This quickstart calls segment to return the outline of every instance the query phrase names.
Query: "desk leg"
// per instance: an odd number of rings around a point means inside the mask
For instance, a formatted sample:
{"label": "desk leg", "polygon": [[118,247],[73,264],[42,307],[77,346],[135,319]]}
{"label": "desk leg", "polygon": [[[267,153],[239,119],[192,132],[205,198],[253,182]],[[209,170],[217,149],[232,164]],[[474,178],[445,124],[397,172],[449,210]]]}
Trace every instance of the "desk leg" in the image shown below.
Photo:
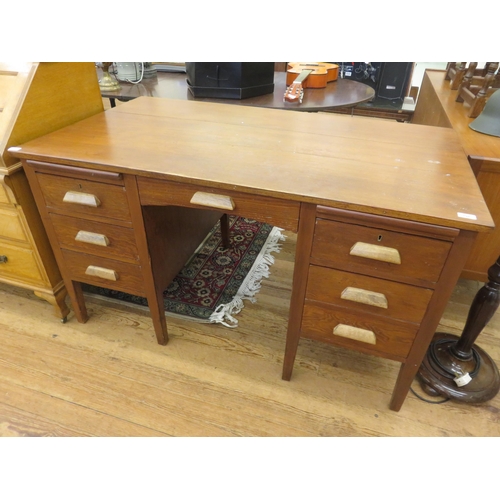
{"label": "desk leg", "polygon": [[159,344],[166,345],[168,341],[168,335],[162,294],[163,290],[162,285],[159,281],[158,276],[155,276],[153,260],[150,255],[150,250],[148,246],[147,232],[145,220],[140,200],[136,177],[134,176],[124,176],[125,183],[133,225],[135,233],[139,256],[143,273],[144,286],[155,333]]}
{"label": "desk leg", "polygon": [[[169,341],[164,307],[163,304],[163,297],[162,290],[155,290],[154,294],[151,292],[149,293],[148,301],[148,305],[150,312],[153,324],[154,329],[157,339],[158,344],[162,345],[166,345]],[[155,300],[153,301],[149,299],[153,295],[155,296]]]}
{"label": "desk leg", "polygon": [[86,323],[88,319],[88,315],[82,290],[81,283],[67,279],[65,281],[65,285],[72,304],[75,315],[77,319],[80,323]]}
{"label": "desk leg", "polygon": [[438,326],[445,308],[451,295],[476,238],[476,233],[462,230],[455,240],[449,253],[447,261],[439,279],[428,307],[427,311],[406,361],[402,365],[394,388],[390,405],[390,409],[396,411],[400,410],[412,383],[417,373]]}
{"label": "desk leg", "polygon": [[289,318],[284,360],[282,376],[282,380],[290,380],[300,337],[300,328],[302,319],[310,257],[315,226],[316,206],[303,203],[301,206],[295,260]]}

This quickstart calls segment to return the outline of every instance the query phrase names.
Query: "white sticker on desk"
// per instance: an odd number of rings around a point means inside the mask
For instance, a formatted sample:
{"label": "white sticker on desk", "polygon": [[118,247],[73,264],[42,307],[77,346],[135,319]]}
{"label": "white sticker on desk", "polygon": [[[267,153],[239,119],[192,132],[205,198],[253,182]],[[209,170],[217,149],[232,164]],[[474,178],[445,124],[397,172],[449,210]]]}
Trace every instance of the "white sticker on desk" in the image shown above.
{"label": "white sticker on desk", "polygon": [[475,214],[470,214],[458,212],[457,215],[459,217],[473,220],[477,220],[477,216],[473,215]]}

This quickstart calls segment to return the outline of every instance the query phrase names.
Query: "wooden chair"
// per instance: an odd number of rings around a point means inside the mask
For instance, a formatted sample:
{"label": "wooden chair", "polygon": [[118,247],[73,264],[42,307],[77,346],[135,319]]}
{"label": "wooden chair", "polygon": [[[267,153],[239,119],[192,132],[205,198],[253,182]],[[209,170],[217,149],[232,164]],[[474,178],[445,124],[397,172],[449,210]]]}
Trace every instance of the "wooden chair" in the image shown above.
{"label": "wooden chair", "polygon": [[450,80],[450,88],[454,90],[458,89],[458,88],[464,77],[467,69],[466,66],[467,62],[449,62],[446,69],[445,80]]}
{"label": "wooden chair", "polygon": [[[498,69],[499,63],[489,63],[481,70],[477,71],[477,62],[471,62],[458,88],[456,102],[464,102],[470,106],[468,116],[472,118],[476,117],[481,113],[488,98],[500,85],[500,76],[496,73]],[[485,72],[484,77],[480,74]]]}
{"label": "wooden chair", "polygon": [[229,219],[228,214],[223,214],[220,219],[221,233],[223,247],[226,249],[230,247],[230,238]]}

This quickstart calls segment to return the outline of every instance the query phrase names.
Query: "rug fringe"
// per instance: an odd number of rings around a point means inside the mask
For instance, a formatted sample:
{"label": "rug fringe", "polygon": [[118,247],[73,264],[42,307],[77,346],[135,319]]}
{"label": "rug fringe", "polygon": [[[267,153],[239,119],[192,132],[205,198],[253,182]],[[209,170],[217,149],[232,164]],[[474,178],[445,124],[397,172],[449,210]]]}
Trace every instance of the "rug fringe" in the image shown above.
{"label": "rug fringe", "polygon": [[273,227],[260,253],[232,301],[226,304],[222,304],[217,307],[208,320],[208,322],[220,324],[230,328],[234,328],[238,326],[238,321],[234,316],[238,314],[244,307],[243,300],[248,300],[253,303],[256,302],[255,296],[261,287],[262,279],[270,277],[270,267],[274,263],[275,259],[271,252],[278,253],[281,251],[280,241],[286,241],[286,236],[282,234],[283,229],[277,227]]}

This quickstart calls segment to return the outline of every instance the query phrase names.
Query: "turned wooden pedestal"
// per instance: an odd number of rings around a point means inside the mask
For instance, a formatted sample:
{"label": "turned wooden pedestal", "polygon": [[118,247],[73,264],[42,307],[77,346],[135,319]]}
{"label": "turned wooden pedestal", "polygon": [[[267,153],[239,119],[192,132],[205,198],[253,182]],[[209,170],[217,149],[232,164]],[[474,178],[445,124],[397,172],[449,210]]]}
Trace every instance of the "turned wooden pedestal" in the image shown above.
{"label": "turned wooden pedestal", "polygon": [[460,337],[445,333],[437,333],[429,347],[418,374],[422,387],[426,393],[434,396],[443,395],[452,399],[472,404],[481,403],[491,399],[500,391],[500,375],[494,362],[486,352],[474,343],[481,332],[495,313],[500,303],[500,258],[488,269],[489,282],[481,288],[475,297],[470,309],[464,330]]}

